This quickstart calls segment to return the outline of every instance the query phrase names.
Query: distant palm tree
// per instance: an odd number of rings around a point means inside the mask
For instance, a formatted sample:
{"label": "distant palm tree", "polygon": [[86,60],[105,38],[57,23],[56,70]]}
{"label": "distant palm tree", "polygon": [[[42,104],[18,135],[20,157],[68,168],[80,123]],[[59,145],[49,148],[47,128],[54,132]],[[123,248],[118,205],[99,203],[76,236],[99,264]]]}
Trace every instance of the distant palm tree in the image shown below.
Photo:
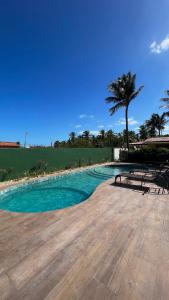
{"label": "distant palm tree", "polygon": [[146,122],[146,126],[148,130],[149,135],[153,137],[154,136],[156,135],[156,131],[158,131],[158,135],[160,136],[165,127],[165,125],[167,122],[166,118],[166,114],[164,113],[161,115],[155,113],[151,116],[150,120],[147,120]]}
{"label": "distant palm tree", "polygon": [[151,137],[155,137],[156,135],[156,119],[152,114],[151,118],[145,121],[145,126],[147,130],[148,136]]}
{"label": "distant palm tree", "polygon": [[90,135],[90,131],[87,130],[83,132],[83,137],[87,140],[89,140]]}
{"label": "distant palm tree", "polygon": [[136,78],[136,74],[132,74],[131,72],[126,73],[128,74],[124,74],[115,81],[110,83],[110,84],[108,88],[110,93],[112,93],[112,96],[106,98],[106,102],[109,103],[114,103],[115,105],[109,110],[112,116],[118,109],[119,109],[123,107],[125,108],[126,131],[126,141],[127,147],[129,150],[129,146],[128,125],[128,111],[129,105],[134,98],[138,95],[143,88],[143,86],[142,86],[137,89],[136,88],[136,82],[135,84]]}
{"label": "distant palm tree", "polygon": [[109,147],[111,144],[112,144],[114,135],[112,130],[111,129],[106,132],[106,134]]}
{"label": "distant palm tree", "polygon": [[76,133],[74,132],[72,132],[69,134],[71,142],[74,143],[76,137]]}
{"label": "distant palm tree", "polygon": [[164,105],[160,106],[163,108],[168,109],[166,110],[168,111],[164,112],[165,116],[169,117],[169,90],[166,91],[167,97],[161,99],[162,102],[164,102]]}
{"label": "distant palm tree", "polygon": [[162,130],[166,129],[165,128],[165,126],[167,122],[166,117],[166,113],[161,114],[163,115],[155,114],[156,120],[156,127],[158,131],[160,137],[161,133],[162,135]]}
{"label": "distant palm tree", "polygon": [[106,134],[104,129],[101,129],[103,130],[99,130],[101,131],[99,132],[102,140],[104,141]]}
{"label": "distant palm tree", "polygon": [[148,135],[148,131],[147,130],[146,125],[141,125],[139,128],[139,137],[142,141],[143,140],[147,139]]}
{"label": "distant palm tree", "polygon": [[107,137],[112,138],[113,138],[114,135],[112,130],[111,129],[106,132]]}

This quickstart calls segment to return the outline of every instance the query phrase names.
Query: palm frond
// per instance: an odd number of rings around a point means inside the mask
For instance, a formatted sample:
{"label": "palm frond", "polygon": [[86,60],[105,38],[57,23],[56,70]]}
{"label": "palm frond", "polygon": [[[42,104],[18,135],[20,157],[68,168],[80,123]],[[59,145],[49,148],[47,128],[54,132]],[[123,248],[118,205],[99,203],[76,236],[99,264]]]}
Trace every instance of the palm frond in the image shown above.
{"label": "palm frond", "polygon": [[127,106],[123,103],[125,102],[122,102],[118,103],[114,106],[109,109],[110,113],[110,115],[112,115],[122,107],[123,107]]}
{"label": "palm frond", "polygon": [[161,98],[161,101],[166,102],[168,102],[169,104],[169,98]]}
{"label": "palm frond", "polygon": [[139,95],[139,94],[144,87],[143,85],[141,86],[135,91],[131,94],[130,99],[131,100],[132,100]]}
{"label": "palm frond", "polygon": [[[164,97],[160,99],[162,102],[167,102],[169,105],[169,90],[166,90],[165,93],[166,93],[168,97]],[[161,105],[161,107],[162,107],[162,106]]]}
{"label": "palm frond", "polygon": [[121,99],[117,97],[113,97],[111,96],[109,97],[108,97],[105,99],[106,103],[111,103],[112,102],[116,103],[121,101]]}
{"label": "palm frond", "polygon": [[167,117],[169,117],[169,110],[168,112],[164,112],[164,115]]}
{"label": "palm frond", "polygon": [[169,97],[169,90],[167,90],[165,91],[168,97]]}
{"label": "palm frond", "polygon": [[159,108],[169,109],[169,105],[161,105]]}
{"label": "palm frond", "polygon": [[116,81],[111,83],[110,83],[108,87],[109,92],[113,94],[114,96],[114,97],[122,99],[124,98],[124,89],[120,81]]}

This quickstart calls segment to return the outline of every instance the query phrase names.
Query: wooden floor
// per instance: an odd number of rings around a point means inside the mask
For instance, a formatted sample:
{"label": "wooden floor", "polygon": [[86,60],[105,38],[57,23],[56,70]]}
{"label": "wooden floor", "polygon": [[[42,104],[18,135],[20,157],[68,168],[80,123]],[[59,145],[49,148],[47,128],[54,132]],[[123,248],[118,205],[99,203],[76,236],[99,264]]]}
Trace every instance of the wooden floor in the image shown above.
{"label": "wooden floor", "polygon": [[117,299],[152,300],[169,299],[169,195],[161,195],[143,194],[138,190],[134,190],[111,185],[112,179],[98,187],[90,200],[71,208],[55,212],[39,214],[19,214],[0,211],[0,299],[29,299],[34,300],[38,299],[75,300],[102,300]]}

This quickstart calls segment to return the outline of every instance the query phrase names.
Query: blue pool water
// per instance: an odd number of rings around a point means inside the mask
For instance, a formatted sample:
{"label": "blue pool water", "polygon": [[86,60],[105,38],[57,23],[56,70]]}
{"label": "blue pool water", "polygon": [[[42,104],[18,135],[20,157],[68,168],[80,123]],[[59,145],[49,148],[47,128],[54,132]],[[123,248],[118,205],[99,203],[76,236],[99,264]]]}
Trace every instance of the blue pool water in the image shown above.
{"label": "blue pool water", "polygon": [[118,167],[110,167],[106,166],[104,167],[99,167],[73,173],[57,177],[50,178],[42,181],[35,181],[26,185],[22,185],[18,187],[7,191],[0,195],[0,209],[15,212],[43,212],[61,209],[77,204],[87,199],[94,191],[97,186],[104,181],[112,177],[125,170],[128,170],[128,168]]}

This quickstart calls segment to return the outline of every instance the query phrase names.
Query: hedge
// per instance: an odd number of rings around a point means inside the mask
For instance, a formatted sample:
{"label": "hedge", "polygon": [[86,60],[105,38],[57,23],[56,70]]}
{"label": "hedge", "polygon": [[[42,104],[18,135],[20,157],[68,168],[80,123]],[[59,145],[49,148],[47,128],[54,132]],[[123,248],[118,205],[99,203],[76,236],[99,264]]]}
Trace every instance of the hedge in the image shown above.
{"label": "hedge", "polygon": [[164,162],[169,161],[169,149],[165,148],[156,148],[152,149],[148,148],[146,149],[144,149],[129,151],[128,156],[128,161],[131,162],[145,162],[149,161],[158,162]]}
{"label": "hedge", "polygon": [[[19,148],[21,149],[0,149],[0,176],[1,178],[3,173],[3,180],[11,179],[12,179],[24,176],[26,172],[28,172],[31,170],[36,169],[36,167],[41,161],[45,162],[47,172],[81,166],[86,165],[91,165],[97,163],[101,163],[113,160],[113,154],[112,148],[57,148],[59,149],[51,148],[29,149]],[[4,175],[5,173],[7,178],[4,179]],[[6,173],[3,172],[7,170]]]}

